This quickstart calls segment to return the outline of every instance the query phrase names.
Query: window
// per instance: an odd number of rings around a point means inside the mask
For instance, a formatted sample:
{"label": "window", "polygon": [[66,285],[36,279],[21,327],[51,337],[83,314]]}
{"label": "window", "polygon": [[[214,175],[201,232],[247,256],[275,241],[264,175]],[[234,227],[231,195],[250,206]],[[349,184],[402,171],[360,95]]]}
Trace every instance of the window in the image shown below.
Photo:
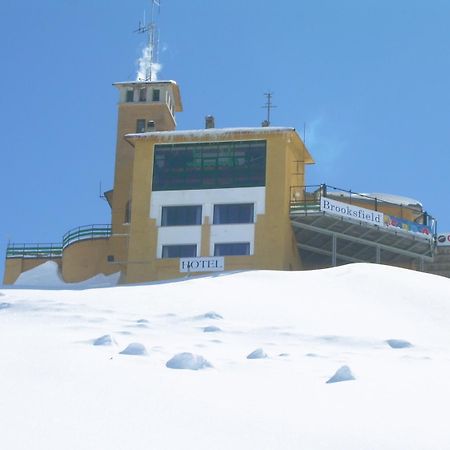
{"label": "window", "polygon": [[146,130],[146,120],[144,119],[138,119],[136,123],[136,133],[144,133]]}
{"label": "window", "polygon": [[235,256],[250,255],[250,243],[246,242],[242,243],[225,243],[215,244],[214,249],[214,256]]}
{"label": "window", "polygon": [[146,102],[147,98],[147,92],[146,88],[141,88],[139,91],[139,101],[142,102]]}
{"label": "window", "polygon": [[171,258],[192,257],[196,257],[197,251],[197,244],[189,244],[187,245],[163,245],[162,250],[162,259]]}
{"label": "window", "polygon": [[162,209],[161,226],[190,225],[201,225],[202,219],[202,205],[196,205],[194,206],[177,206],[163,207]]}
{"label": "window", "polygon": [[230,142],[218,142],[179,144],[155,144],[153,179],[153,191],[204,189],[265,186],[266,156],[266,141],[234,141]]}
{"label": "window", "polygon": [[231,224],[254,223],[254,205],[250,203],[248,204],[232,204],[214,205],[213,224]]}
{"label": "window", "polygon": [[127,201],[125,208],[124,219],[124,223],[126,224],[130,223],[131,219],[131,201]]}
{"label": "window", "polygon": [[132,90],[127,90],[126,93],[126,102],[133,102],[134,100],[134,91]]}
{"label": "window", "polygon": [[160,100],[160,90],[158,89],[153,89],[152,96],[152,101],[157,102],[161,101]]}

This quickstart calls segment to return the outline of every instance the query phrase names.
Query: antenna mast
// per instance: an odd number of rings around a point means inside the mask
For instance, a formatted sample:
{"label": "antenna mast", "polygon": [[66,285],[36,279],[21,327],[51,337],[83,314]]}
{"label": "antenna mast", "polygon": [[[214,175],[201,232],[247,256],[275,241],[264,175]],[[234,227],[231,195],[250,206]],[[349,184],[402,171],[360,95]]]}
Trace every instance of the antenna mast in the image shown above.
{"label": "antenna mast", "polygon": [[138,81],[152,81],[156,80],[156,75],[159,64],[158,65],[159,39],[159,31],[157,25],[157,19],[160,13],[160,0],[151,0],[151,9],[150,22],[146,22],[145,11],[143,22],[139,22],[139,28],[134,32],[141,34],[147,34],[147,45],[143,52],[143,55],[139,60]]}
{"label": "antenna mast", "polygon": [[272,109],[278,107],[272,104],[272,102],[273,92],[268,92],[264,94],[267,100],[265,104],[265,105],[261,107],[267,109],[267,119],[263,121],[263,126],[267,127],[270,126],[270,117],[271,111]]}

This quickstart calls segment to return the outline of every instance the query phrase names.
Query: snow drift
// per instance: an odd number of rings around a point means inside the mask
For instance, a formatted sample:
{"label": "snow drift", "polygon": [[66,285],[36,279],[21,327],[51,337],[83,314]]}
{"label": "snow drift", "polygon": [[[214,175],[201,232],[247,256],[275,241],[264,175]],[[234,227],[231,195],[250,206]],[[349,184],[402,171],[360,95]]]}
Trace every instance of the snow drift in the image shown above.
{"label": "snow drift", "polygon": [[[447,406],[450,402],[450,279],[384,266],[358,264],[310,272],[248,272],[151,285],[78,290],[38,290],[2,289],[0,316],[0,447],[10,450],[29,449],[103,450],[143,449],[248,450],[344,449],[349,450],[450,449]],[[174,358],[179,366],[205,360],[213,366],[207,370],[173,370],[165,365]],[[134,343],[145,348],[146,357],[119,353]],[[270,357],[254,361],[246,358],[253,349],[263,349]],[[334,374],[340,378],[356,378],[350,382],[327,383]],[[220,325],[221,333],[204,333],[204,327]],[[117,345],[91,345],[98,337],[106,343],[114,341]]]}

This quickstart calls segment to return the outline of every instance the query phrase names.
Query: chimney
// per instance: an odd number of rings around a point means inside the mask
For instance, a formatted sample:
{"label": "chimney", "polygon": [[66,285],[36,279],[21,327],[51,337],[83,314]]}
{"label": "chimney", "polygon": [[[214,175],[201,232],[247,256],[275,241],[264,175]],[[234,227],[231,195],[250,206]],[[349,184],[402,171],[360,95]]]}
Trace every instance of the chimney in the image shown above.
{"label": "chimney", "polygon": [[215,121],[214,116],[210,115],[209,115],[205,117],[205,128],[208,129],[215,128]]}

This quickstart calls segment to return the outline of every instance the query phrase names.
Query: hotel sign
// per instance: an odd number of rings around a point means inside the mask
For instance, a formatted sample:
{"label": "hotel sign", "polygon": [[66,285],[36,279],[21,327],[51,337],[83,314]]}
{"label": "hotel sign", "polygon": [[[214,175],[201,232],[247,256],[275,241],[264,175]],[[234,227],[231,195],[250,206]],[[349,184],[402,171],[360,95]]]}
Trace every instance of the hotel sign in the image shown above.
{"label": "hotel sign", "polygon": [[180,272],[184,273],[195,272],[215,272],[224,270],[224,257],[193,257],[189,258],[180,258]]}
{"label": "hotel sign", "polygon": [[329,198],[321,197],[321,211],[342,217],[347,217],[356,220],[362,221],[373,225],[384,226],[384,214],[380,212],[345,203],[339,202]]}

